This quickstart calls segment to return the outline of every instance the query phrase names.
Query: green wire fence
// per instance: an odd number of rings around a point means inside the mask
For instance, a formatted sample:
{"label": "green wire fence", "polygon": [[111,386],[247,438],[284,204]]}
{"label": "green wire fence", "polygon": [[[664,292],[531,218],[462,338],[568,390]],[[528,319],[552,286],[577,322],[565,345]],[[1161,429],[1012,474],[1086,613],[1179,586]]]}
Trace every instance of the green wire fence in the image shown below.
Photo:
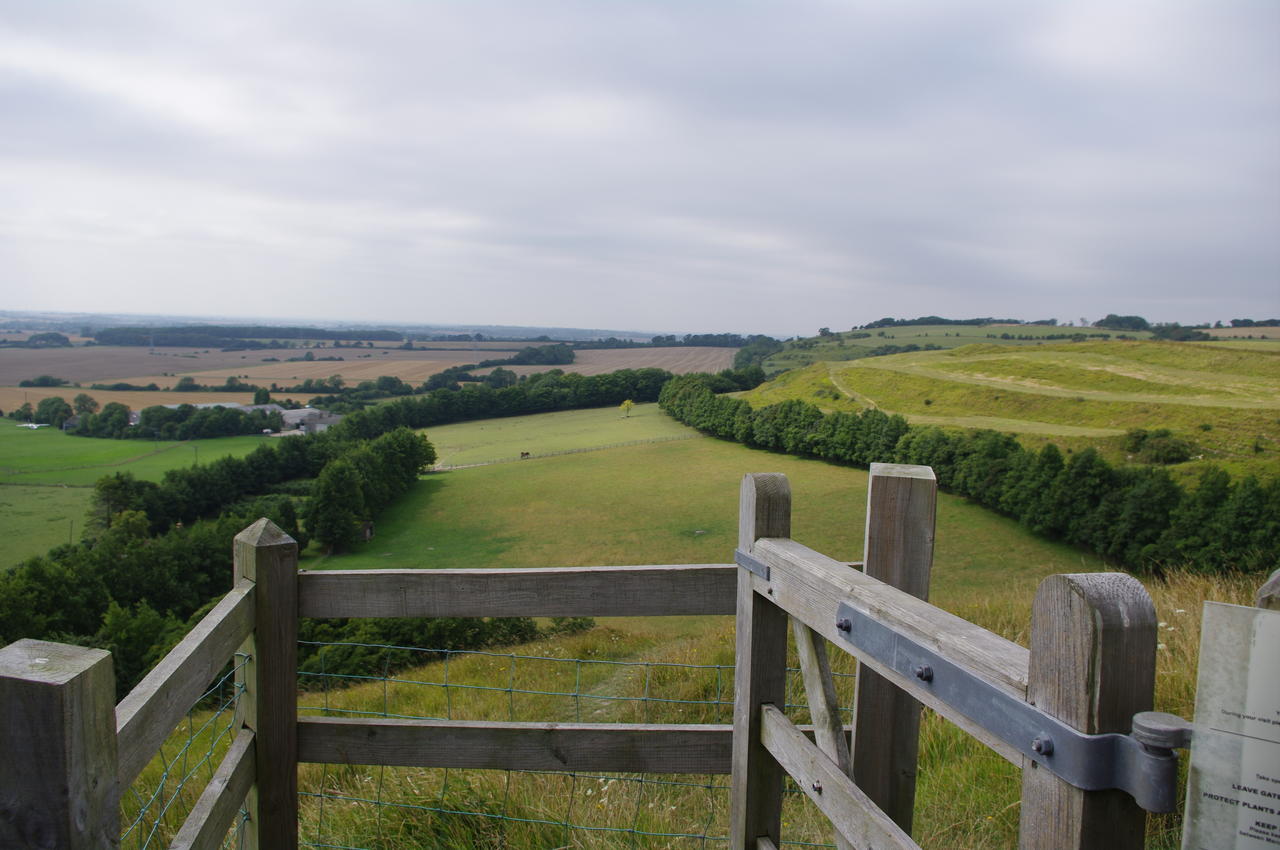
{"label": "green wire fence", "polygon": [[[332,850],[416,850],[440,847],[515,848],[701,848],[726,846],[728,826],[728,780],[727,776],[572,773],[303,764],[299,766],[300,846]],[[300,642],[313,662],[299,672],[299,715],[457,720],[640,723],[732,723],[734,666],[599,658],[569,658],[484,651],[432,650],[388,645]],[[235,706],[240,693],[234,674],[247,660],[239,654],[128,792],[122,804],[122,849],[141,850],[166,847],[234,737]],[[789,847],[831,846],[830,825],[797,789],[789,787],[784,808]],[[361,673],[328,671],[328,661],[354,649],[376,653]],[[798,670],[790,670],[787,712],[802,723],[808,718]],[[847,713],[853,701],[853,673],[837,672],[836,687]],[[244,813],[222,845],[233,850],[242,847]]]}

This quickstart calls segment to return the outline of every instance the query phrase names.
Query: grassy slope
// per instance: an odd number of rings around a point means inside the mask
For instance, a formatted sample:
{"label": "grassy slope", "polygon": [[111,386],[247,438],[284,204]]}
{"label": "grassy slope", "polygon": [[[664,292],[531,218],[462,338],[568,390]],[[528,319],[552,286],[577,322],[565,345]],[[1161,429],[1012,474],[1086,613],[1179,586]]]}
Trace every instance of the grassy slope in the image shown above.
{"label": "grassy slope", "polygon": [[428,435],[436,449],[440,466],[451,466],[519,459],[521,452],[528,451],[535,455],[596,448],[641,440],[664,440],[682,437],[698,437],[698,433],[662,414],[655,403],[635,405],[628,417],[617,407],[548,413],[442,426],[431,429]]}
{"label": "grassy slope", "polygon": [[[644,563],[730,563],[736,539],[738,485],[745,472],[785,471],[794,486],[795,538],[835,557],[855,560],[862,549],[866,472],[752,449],[720,441],[702,439],[642,445],[431,474],[378,520],[376,538],[343,556],[309,556],[304,568],[433,568],[601,565]],[[934,598],[961,604],[979,600],[1002,588],[1027,594],[1025,610],[1037,580],[1049,573],[1099,569],[1099,560],[1071,549],[1032,538],[1012,522],[945,494],[940,499]],[[481,441],[481,423],[470,424]],[[993,557],[992,540],[1000,554]]]}
{"label": "grassy slope", "polygon": [[[787,348],[767,359],[764,365],[769,374],[802,367],[816,362],[843,361],[865,357],[867,350],[887,345],[933,345],[948,349],[972,344],[996,344],[1013,347],[1037,345],[1037,339],[1064,334],[1109,335],[1114,338],[1118,332],[1091,328],[993,325],[979,326],[922,325],[836,333],[828,337],[813,337],[788,343]],[[1150,334],[1143,332],[1128,332],[1134,338],[1147,338]],[[1001,340],[1001,334],[1034,338]],[[858,333],[870,333],[869,337],[853,338]]]}
{"label": "grassy slope", "polygon": [[159,481],[166,470],[192,465],[198,452],[202,463],[227,455],[244,456],[260,444],[264,437],[248,436],[186,442],[155,442],[83,438],[70,436],[51,428],[35,430],[13,427],[12,423],[0,422],[0,539],[7,541],[0,569],[80,536],[93,485],[101,476],[126,471],[141,479]]}
{"label": "grassy slope", "polygon": [[[1019,433],[1031,444],[1050,439],[1072,446],[1094,445],[1116,461],[1124,461],[1121,437],[1126,429],[1167,427],[1201,447],[1208,461],[1221,463],[1236,472],[1250,470],[1275,475],[1280,465],[1280,356],[1263,352],[1198,344],[1114,341],[1058,344],[1019,348],[979,345],[945,351],[920,352],[841,363],[821,363],[782,376],[743,396],[756,406],[802,397],[828,409],[855,410],[869,405],[904,414],[913,423],[965,427],[984,427]],[[1182,465],[1190,475],[1196,463]]]}

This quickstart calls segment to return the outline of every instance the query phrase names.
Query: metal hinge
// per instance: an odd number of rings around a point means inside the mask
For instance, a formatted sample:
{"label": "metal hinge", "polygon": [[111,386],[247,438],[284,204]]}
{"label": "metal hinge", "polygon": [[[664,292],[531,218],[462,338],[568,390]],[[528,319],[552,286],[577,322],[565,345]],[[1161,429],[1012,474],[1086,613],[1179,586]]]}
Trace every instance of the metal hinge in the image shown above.
{"label": "metal hinge", "polygon": [[738,565],[759,576],[766,580],[771,580],[770,566],[737,548],[735,551],[735,561]]}
{"label": "metal hinge", "polygon": [[898,631],[848,603],[839,604],[836,630],[857,650],[903,676],[914,679],[939,700],[1069,784],[1085,790],[1121,789],[1132,795],[1140,807],[1151,812],[1170,812],[1176,808],[1177,757],[1172,749],[1189,745],[1192,725],[1178,716],[1149,711],[1134,716],[1133,734],[1085,734],[951,662],[909,636]]}

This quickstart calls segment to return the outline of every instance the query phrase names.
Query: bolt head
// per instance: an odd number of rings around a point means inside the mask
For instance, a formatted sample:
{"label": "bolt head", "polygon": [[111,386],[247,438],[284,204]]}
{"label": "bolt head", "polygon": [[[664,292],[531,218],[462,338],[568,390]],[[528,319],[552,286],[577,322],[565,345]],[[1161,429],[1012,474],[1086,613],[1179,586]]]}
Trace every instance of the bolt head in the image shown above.
{"label": "bolt head", "polygon": [[931,666],[927,665],[919,665],[914,668],[914,675],[919,679],[925,682],[931,682],[933,678],[933,672]]}
{"label": "bolt head", "polygon": [[839,631],[848,632],[852,631],[852,621],[848,618],[841,618],[836,621],[836,627]]}
{"label": "bolt head", "polygon": [[1053,742],[1051,738],[1044,736],[1035,738],[1032,743],[1032,750],[1039,754],[1047,756],[1052,754],[1053,750]]}

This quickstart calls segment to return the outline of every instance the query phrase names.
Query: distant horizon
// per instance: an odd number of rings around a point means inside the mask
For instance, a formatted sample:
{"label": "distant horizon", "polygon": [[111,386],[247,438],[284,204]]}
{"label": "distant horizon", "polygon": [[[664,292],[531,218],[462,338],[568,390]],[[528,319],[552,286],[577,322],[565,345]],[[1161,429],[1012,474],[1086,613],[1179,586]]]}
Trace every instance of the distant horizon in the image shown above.
{"label": "distant horizon", "polygon": [[[424,322],[377,320],[348,320],[300,317],[289,318],[217,314],[137,313],[116,311],[20,310],[0,309],[0,323],[11,317],[30,320],[50,317],[50,321],[75,322],[94,318],[120,320],[137,320],[140,326],[182,323],[216,325],[225,324],[295,327],[314,327],[320,329],[354,328],[372,330],[421,329],[422,333],[434,330],[492,334],[508,330],[516,337],[520,331],[537,332],[550,336],[555,331],[574,332],[578,335],[592,334],[604,337],[645,337],[668,335],[735,333],[746,337],[759,332],[778,339],[817,336],[821,328],[813,328],[806,332],[772,333],[717,327],[673,330],[629,329],[613,327],[578,327],[566,325],[515,325],[486,322]],[[948,316],[928,313],[913,315],[881,316],[849,325],[823,325],[834,332],[844,332],[888,318],[911,321],[921,318],[936,317],[951,322],[988,318],[996,326],[1009,318],[1023,325],[1054,320],[1056,316],[1022,320],[1015,317]],[[1141,316],[1153,325],[1174,323],[1158,321],[1140,313],[1124,314],[1109,311],[1094,318],[1056,319],[1059,327],[1094,327],[1094,323],[1111,314]],[[1208,327],[1219,321],[1228,328],[1232,320],[1270,321],[1280,316],[1240,316],[1210,320]],[[1185,326],[1205,325],[1205,321],[1176,323]]]}

